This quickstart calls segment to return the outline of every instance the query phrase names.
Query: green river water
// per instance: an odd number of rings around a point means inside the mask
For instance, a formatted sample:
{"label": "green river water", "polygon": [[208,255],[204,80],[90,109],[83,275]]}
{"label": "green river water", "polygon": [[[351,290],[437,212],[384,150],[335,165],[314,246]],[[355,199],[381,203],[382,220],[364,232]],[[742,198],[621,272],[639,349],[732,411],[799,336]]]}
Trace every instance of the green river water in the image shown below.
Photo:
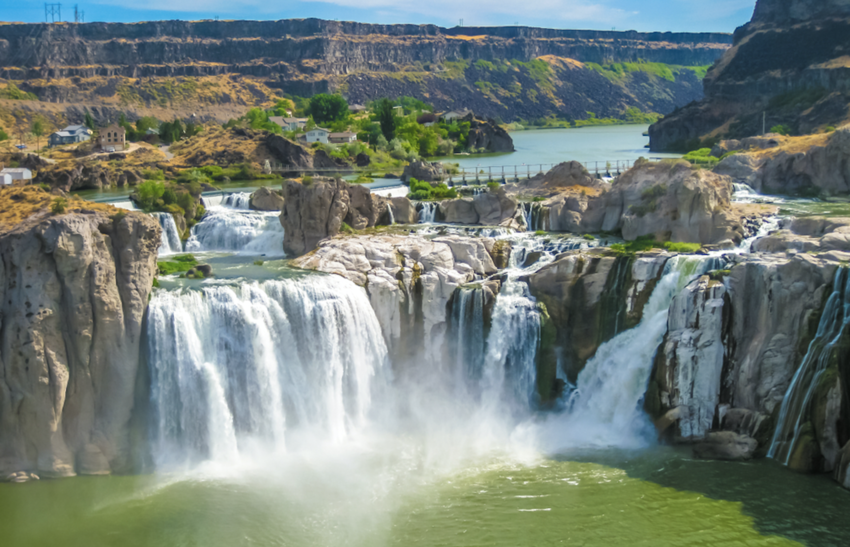
{"label": "green river water", "polygon": [[743,464],[691,460],[686,452],[662,447],[639,452],[604,450],[522,462],[489,457],[447,472],[439,472],[424,454],[389,453],[354,446],[342,450],[266,459],[262,464],[245,468],[200,470],[190,474],[93,477],[19,484],[0,484],[0,527],[5,547],[41,545],[86,546],[313,546],[427,546],[606,545],[845,545],[850,533],[850,495],[826,477],[802,476],[767,461]]}

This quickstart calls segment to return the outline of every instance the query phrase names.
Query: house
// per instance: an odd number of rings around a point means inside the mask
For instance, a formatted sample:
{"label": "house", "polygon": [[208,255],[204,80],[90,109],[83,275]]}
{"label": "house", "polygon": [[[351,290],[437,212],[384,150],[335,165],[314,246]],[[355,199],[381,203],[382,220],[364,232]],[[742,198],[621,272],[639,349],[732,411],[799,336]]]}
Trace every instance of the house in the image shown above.
{"label": "house", "polygon": [[330,132],[326,129],[317,127],[306,132],[305,139],[308,143],[319,142],[327,145]]}
{"label": "house", "polygon": [[307,118],[296,118],[288,117],[274,116],[269,118],[270,121],[278,125],[286,131],[295,131],[300,129],[304,129],[307,123]]}
{"label": "house", "polygon": [[4,175],[8,175],[12,182],[17,181],[28,181],[32,179],[33,175],[31,170],[26,168],[6,168],[0,171],[0,176]]}
{"label": "house", "polygon": [[357,141],[357,134],[353,132],[347,131],[346,132],[336,133],[330,133],[328,139],[330,143],[335,144],[346,144]]}
{"label": "house", "polygon": [[126,142],[126,130],[117,124],[113,124],[105,128],[100,130],[99,144],[102,149],[106,151],[121,151],[125,150]]}
{"label": "house", "polygon": [[83,125],[71,125],[50,135],[48,139],[48,146],[53,147],[62,145],[71,144],[87,141],[91,138],[92,132],[88,128]]}
{"label": "house", "polygon": [[464,110],[452,111],[447,112],[440,115],[440,118],[443,120],[448,121],[465,118],[473,113],[469,110]]}
{"label": "house", "polygon": [[352,104],[354,105],[349,105],[349,112],[357,114],[361,113],[366,112],[367,108],[363,105],[357,104]]}

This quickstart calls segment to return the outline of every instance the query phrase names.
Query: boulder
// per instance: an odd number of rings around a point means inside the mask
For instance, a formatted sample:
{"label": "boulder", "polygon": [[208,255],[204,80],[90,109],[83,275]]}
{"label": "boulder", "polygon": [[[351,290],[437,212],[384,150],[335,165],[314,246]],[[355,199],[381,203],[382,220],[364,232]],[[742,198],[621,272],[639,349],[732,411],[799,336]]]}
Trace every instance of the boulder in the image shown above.
{"label": "boulder", "polygon": [[252,210],[267,211],[278,211],[282,210],[284,200],[280,192],[274,190],[268,187],[261,187],[252,194],[250,200],[250,206]]}
{"label": "boulder", "polygon": [[419,219],[419,215],[413,203],[406,196],[390,197],[389,204],[392,210],[393,218],[396,224],[417,224]]}
{"label": "boulder", "polygon": [[405,167],[401,179],[408,184],[412,178],[422,181],[431,182],[438,182],[443,180],[443,165],[437,162],[432,163],[422,160],[415,160]]}
{"label": "boulder", "polygon": [[294,180],[287,180],[284,184],[284,204],[281,214],[281,222],[284,229],[284,251],[290,255],[299,256],[314,249],[321,240],[338,234],[349,211],[349,196],[347,183],[340,180],[328,180],[320,179],[306,185]]}
{"label": "boulder", "polygon": [[473,198],[460,198],[451,200],[444,200],[439,203],[439,213],[444,222],[452,224],[457,224],[474,225],[479,223],[479,215],[474,202]]}
{"label": "boulder", "polygon": [[508,196],[504,188],[501,187],[496,190],[492,190],[478,194],[473,199],[474,209],[478,216],[478,224],[486,226],[496,226],[501,225],[504,221],[512,219],[515,215],[517,210],[517,203],[516,199]]}
{"label": "boulder", "polygon": [[705,438],[693,447],[694,456],[701,459],[725,460],[730,461],[745,461],[753,458],[758,445],[756,440],[747,436],[728,431],[714,432],[707,434]]}
{"label": "boulder", "polygon": [[467,142],[470,149],[477,150],[483,150],[490,153],[503,153],[512,152],[515,150],[512,138],[508,132],[492,119],[484,121],[475,118],[470,113],[464,120],[470,122],[470,129]]}

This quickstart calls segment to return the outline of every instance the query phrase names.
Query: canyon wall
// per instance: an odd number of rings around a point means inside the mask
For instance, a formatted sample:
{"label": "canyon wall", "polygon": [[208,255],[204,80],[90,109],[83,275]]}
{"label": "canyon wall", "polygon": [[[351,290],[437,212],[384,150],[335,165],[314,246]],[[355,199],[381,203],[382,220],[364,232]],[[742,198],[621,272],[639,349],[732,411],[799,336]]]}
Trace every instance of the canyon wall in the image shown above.
{"label": "canyon wall", "polygon": [[811,133],[830,125],[836,126],[849,119],[850,67],[846,53],[850,44],[850,5],[843,0],[821,2],[805,1],[759,0],[752,21],[735,32],[733,46],[716,62],[704,80],[705,99],[674,112],[650,128],[651,147],[653,151],[694,149],[722,138],[739,138],[760,134],[764,125],[768,129],[777,125],[785,125],[798,134]]}
{"label": "canyon wall", "polygon": [[80,474],[102,474],[128,469],[131,462],[130,428],[139,364],[139,349],[143,321],[156,269],[156,256],[160,241],[160,226],[151,216],[133,213],[110,216],[90,211],[53,216],[38,214],[0,235],[0,392],[0,475],[27,470],[46,477]]}

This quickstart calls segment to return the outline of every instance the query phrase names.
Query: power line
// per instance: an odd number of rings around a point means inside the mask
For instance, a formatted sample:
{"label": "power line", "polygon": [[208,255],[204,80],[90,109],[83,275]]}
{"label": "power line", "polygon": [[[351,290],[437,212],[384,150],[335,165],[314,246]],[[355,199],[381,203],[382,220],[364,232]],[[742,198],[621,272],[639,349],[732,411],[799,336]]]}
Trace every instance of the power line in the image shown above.
{"label": "power line", "polygon": [[74,7],[74,22],[77,23],[83,23],[84,21],[84,11],[79,10],[77,4],[75,4]]}

